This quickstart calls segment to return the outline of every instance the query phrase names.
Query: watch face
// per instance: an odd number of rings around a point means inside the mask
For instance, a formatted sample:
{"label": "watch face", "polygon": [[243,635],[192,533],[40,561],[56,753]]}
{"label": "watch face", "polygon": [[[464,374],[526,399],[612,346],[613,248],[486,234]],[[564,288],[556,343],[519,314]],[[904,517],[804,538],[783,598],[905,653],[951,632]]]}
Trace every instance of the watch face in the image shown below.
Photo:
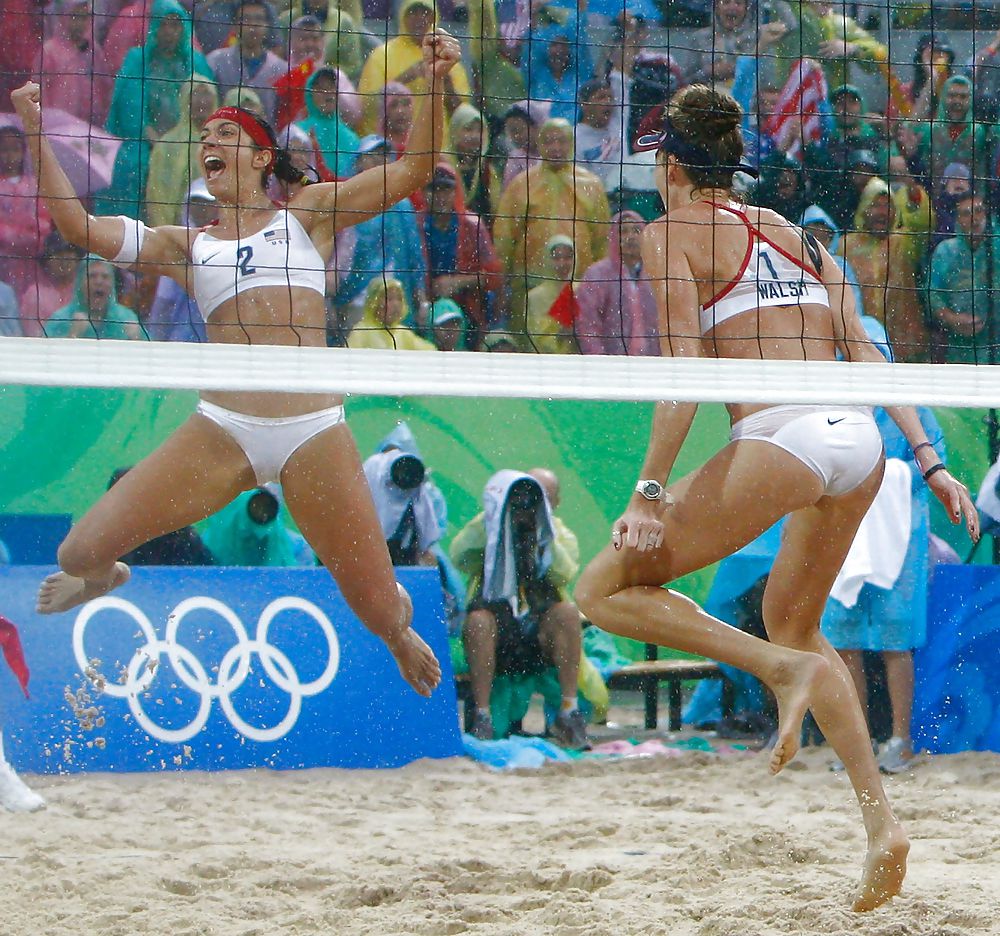
{"label": "watch face", "polygon": [[642,495],[650,499],[655,499],[660,496],[661,488],[660,484],[655,481],[648,481],[643,486]]}

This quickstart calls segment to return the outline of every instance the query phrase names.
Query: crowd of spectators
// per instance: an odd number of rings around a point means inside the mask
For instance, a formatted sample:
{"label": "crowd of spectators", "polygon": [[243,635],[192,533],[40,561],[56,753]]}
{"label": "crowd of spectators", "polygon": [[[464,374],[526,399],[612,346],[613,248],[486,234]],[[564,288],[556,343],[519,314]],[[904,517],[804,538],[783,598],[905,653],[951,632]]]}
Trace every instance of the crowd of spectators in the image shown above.
{"label": "crowd of spectators", "polygon": [[201,180],[197,144],[201,123],[220,102],[236,103],[259,113],[315,179],[343,178],[401,156],[412,124],[415,97],[426,90],[419,40],[438,21],[464,39],[466,60],[448,76],[446,141],[431,184],[380,216],[340,231],[329,266],[327,335],[332,346],[656,355],[659,329],[638,246],[644,226],[662,212],[650,154],[633,151],[640,122],[685,84],[704,81],[729,90],[744,105],[748,154],[760,167],[760,180],[736,176],[744,198],[820,231],[851,279],[862,311],[885,325],[897,360],[991,363],[997,350],[995,219],[998,208],[1000,35],[962,62],[940,29],[918,40],[912,62],[898,63],[851,6],[819,0],[721,0],[687,3],[698,29],[666,30],[632,11],[658,12],[656,5],[511,0],[217,0],[15,0],[0,5],[6,24],[17,23],[0,87],[0,334],[199,341],[206,335],[195,303],[172,285],[114,271],[62,243],[39,199],[25,140],[9,104],[9,89],[29,75],[39,79],[47,118],[68,128],[60,154],[89,153],[90,168],[71,177],[95,213],[140,216],[149,224],[209,223],[213,201]]}

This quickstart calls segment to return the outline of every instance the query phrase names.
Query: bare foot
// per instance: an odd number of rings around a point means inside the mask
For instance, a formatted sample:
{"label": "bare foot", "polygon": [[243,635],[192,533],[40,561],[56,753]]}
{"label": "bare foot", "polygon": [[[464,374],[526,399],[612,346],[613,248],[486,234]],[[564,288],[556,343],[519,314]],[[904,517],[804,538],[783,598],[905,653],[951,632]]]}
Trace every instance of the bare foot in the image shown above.
{"label": "bare foot", "polygon": [[829,674],[829,663],[819,654],[808,652],[795,652],[796,656],[781,665],[770,686],[776,697],[779,711],[779,725],[778,738],[771,752],[769,767],[771,774],[777,774],[793,759],[799,749],[802,723],[818,682]]}
{"label": "bare foot", "polygon": [[412,628],[410,626],[398,636],[387,642],[387,646],[394,657],[405,681],[421,696],[429,697],[440,682],[441,674],[440,665],[432,650]]}
{"label": "bare foot", "polygon": [[124,584],[130,578],[130,569],[124,562],[116,562],[111,575],[105,580],[87,580],[59,572],[47,577],[40,586],[37,598],[36,611],[40,614],[50,614],[59,613],[103,595]]}
{"label": "bare foot", "polygon": [[852,909],[858,913],[873,910],[900,893],[905,875],[909,843],[907,836],[900,826],[895,825],[871,844],[867,854],[861,883],[855,895]]}

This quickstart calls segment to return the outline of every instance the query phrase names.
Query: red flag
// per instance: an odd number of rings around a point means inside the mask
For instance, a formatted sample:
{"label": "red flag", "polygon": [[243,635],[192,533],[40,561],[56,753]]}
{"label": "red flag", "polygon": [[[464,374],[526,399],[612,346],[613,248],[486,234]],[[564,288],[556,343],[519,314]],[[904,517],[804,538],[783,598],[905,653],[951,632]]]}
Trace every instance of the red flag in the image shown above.
{"label": "red flag", "polygon": [[572,282],[567,282],[549,309],[547,315],[566,328],[571,328],[579,314],[580,308],[575,298]]}
{"label": "red flag", "polygon": [[24,656],[18,632],[14,624],[4,617],[0,615],[0,647],[8,665],[18,681],[26,697],[30,698],[28,691],[29,671]]}
{"label": "red flag", "polygon": [[804,145],[818,143],[822,136],[822,120],[820,106],[828,96],[827,82],[821,65],[813,60],[804,58],[794,64],[778,101],[776,112],[770,115],[765,124],[765,130],[787,155],[802,162]]}

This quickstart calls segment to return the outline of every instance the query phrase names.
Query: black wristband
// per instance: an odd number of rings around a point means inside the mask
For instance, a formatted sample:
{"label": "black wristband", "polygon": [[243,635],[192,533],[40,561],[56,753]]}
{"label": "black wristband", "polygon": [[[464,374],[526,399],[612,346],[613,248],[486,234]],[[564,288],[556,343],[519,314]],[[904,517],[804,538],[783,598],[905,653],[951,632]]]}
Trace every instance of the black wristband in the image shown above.
{"label": "black wristband", "polygon": [[933,475],[938,472],[946,469],[946,465],[942,462],[938,462],[923,472],[923,478],[925,482]]}

